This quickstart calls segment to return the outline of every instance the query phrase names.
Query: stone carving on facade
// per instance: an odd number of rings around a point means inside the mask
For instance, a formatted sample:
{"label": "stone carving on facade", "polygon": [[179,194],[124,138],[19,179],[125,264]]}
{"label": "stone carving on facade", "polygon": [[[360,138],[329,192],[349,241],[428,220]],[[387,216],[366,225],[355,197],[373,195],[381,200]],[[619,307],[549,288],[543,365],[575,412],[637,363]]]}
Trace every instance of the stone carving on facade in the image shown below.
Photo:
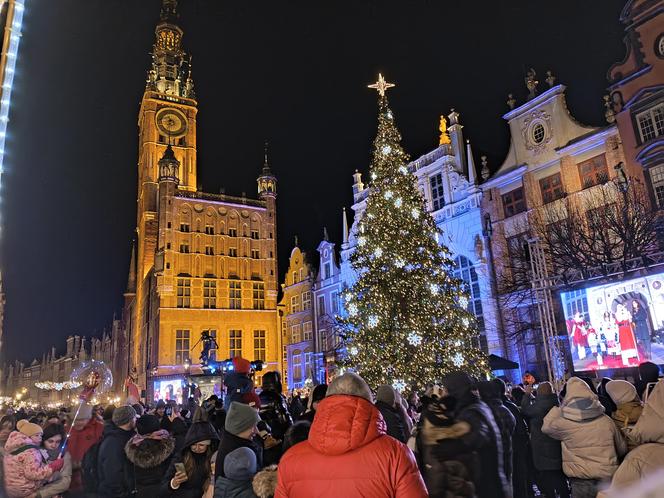
{"label": "stone carving on facade", "polygon": [[[522,123],[521,131],[526,149],[538,154],[544,151],[547,145],[551,141],[553,134],[551,124],[551,117],[545,110],[533,110],[529,115],[525,117]],[[544,133],[540,140],[537,139],[536,132],[541,124]]]}
{"label": "stone carving on facade", "polygon": [[479,233],[475,235],[474,245],[475,253],[477,261],[485,265],[486,261],[484,254],[484,244],[482,238]]}
{"label": "stone carving on facade", "polygon": [[529,92],[528,96],[528,100],[534,99],[537,94],[537,86],[540,82],[536,80],[536,74],[535,69],[531,68],[527,71],[525,79],[524,77],[526,86]]}
{"label": "stone carving on facade", "polygon": [[607,122],[607,123],[611,124],[615,122],[615,111],[614,111],[612,102],[610,100],[610,96],[608,95],[604,95],[603,97],[604,103],[604,105],[606,109],[605,114],[605,118]]}
{"label": "stone carving on facade", "polygon": [[513,108],[514,110],[516,103],[516,99],[514,98],[512,93],[509,93],[508,95],[508,99],[506,102],[511,111]]}
{"label": "stone carving on facade", "polygon": [[487,157],[488,156],[485,155],[481,156],[481,162],[482,166],[481,171],[481,175],[482,179],[486,181],[489,177],[490,175],[490,171],[488,167],[488,162]]}
{"label": "stone carving on facade", "polygon": [[551,70],[549,70],[546,72],[547,78],[546,76],[545,81],[551,89],[553,87],[555,83],[556,77],[553,75]]}

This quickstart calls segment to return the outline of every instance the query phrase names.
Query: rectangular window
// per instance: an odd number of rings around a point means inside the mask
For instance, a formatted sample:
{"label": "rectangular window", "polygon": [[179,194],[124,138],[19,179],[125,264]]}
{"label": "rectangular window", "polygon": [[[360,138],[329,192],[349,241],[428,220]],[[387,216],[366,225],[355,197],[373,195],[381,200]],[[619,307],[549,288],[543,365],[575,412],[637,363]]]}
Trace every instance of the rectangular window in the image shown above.
{"label": "rectangular window", "polygon": [[190,232],[190,225],[187,223],[181,223],[180,226],[180,231],[183,232]]}
{"label": "rectangular window", "polygon": [[599,155],[578,164],[578,168],[582,189],[606,183],[609,179],[606,158],[604,154]]}
{"label": "rectangular window", "polygon": [[204,280],[204,300],[203,307],[207,309],[216,309],[216,296],[217,298],[216,289],[216,281],[212,280]]}
{"label": "rectangular window", "polygon": [[546,204],[561,198],[564,196],[564,192],[561,179],[561,173],[556,173],[539,180],[540,188],[543,201]]}
{"label": "rectangular window", "polygon": [[307,291],[302,294],[302,309],[305,310],[309,310],[311,307],[311,291]]}
{"label": "rectangular window", "polygon": [[251,249],[251,258],[254,259],[260,259],[260,253],[259,249]]}
{"label": "rectangular window", "polygon": [[189,308],[191,303],[190,304],[191,288],[191,279],[181,278],[177,282],[177,308]]}
{"label": "rectangular window", "polygon": [[229,309],[242,309],[242,297],[241,282],[237,281],[229,281]]}
{"label": "rectangular window", "polygon": [[229,228],[228,233],[229,236],[232,237],[237,237],[237,229],[235,228]]}
{"label": "rectangular window", "polygon": [[297,271],[293,271],[292,274],[292,284],[298,283],[299,282],[298,273]]}
{"label": "rectangular window", "polygon": [[326,330],[320,330],[321,350],[323,352],[327,352],[328,348],[328,345],[327,334]]}
{"label": "rectangular window", "polygon": [[214,255],[214,253],[213,246],[205,246],[205,254],[208,255]]}
{"label": "rectangular window", "polygon": [[323,295],[318,297],[318,310],[319,316],[322,316],[326,314],[325,300],[325,296]]}
{"label": "rectangular window", "polygon": [[302,360],[300,350],[293,352],[292,361],[292,366],[293,378],[294,382],[299,382],[302,377]]}
{"label": "rectangular window", "polygon": [[214,235],[215,232],[214,227],[213,225],[206,225],[205,229],[205,233],[208,235]]}
{"label": "rectangular window", "polygon": [[339,293],[335,291],[331,293],[331,301],[332,313],[336,315],[339,311]]}
{"label": "rectangular window", "polygon": [[259,238],[259,231],[254,229],[252,229],[251,232],[251,238],[255,240],[258,240]]}
{"label": "rectangular window", "polygon": [[300,298],[299,294],[291,297],[291,313],[297,313],[301,311],[300,304]]}
{"label": "rectangular window", "polygon": [[254,360],[266,361],[266,330],[254,330]]}
{"label": "rectangular window", "polygon": [[308,321],[303,323],[302,328],[303,335],[302,338],[304,341],[308,341],[312,339],[312,321]]}
{"label": "rectangular window", "polygon": [[230,358],[238,357],[242,356],[242,330],[229,330],[229,354]]}
{"label": "rectangular window", "polygon": [[657,137],[664,135],[664,103],[655,106],[647,111],[644,111],[636,115],[636,119],[642,143]]}
{"label": "rectangular window", "polygon": [[181,243],[180,246],[180,253],[188,253],[190,252],[188,243]]}
{"label": "rectangular window", "polygon": [[442,178],[442,174],[439,173],[430,177],[430,183],[432,203],[432,208],[434,212],[440,209],[444,206],[444,194]]}
{"label": "rectangular window", "polygon": [[655,166],[649,169],[649,172],[657,204],[659,208],[664,208],[664,164]]}
{"label": "rectangular window", "polygon": [[179,365],[184,364],[186,360],[190,360],[190,330],[176,330],[175,355],[175,362]]}
{"label": "rectangular window", "polygon": [[294,344],[299,342],[303,339],[301,339],[302,325],[300,324],[296,324],[291,326],[291,342]]}
{"label": "rectangular window", "polygon": [[305,351],[304,356],[304,376],[307,377],[311,375],[312,369],[311,370],[312,364],[311,366],[312,360],[312,352],[310,351]]}
{"label": "rectangular window", "polygon": [[324,279],[327,279],[331,277],[331,265],[329,262],[324,264]]}
{"label": "rectangular window", "polygon": [[229,248],[228,253],[229,256],[233,257],[237,257],[237,248]]}
{"label": "rectangular window", "polygon": [[523,187],[519,187],[507,193],[502,195],[502,198],[504,210],[504,216],[507,218],[513,216],[526,210],[526,204],[524,194]]}
{"label": "rectangular window", "polygon": [[259,282],[257,283],[253,283],[253,308],[259,310],[265,309],[265,292],[264,283]]}

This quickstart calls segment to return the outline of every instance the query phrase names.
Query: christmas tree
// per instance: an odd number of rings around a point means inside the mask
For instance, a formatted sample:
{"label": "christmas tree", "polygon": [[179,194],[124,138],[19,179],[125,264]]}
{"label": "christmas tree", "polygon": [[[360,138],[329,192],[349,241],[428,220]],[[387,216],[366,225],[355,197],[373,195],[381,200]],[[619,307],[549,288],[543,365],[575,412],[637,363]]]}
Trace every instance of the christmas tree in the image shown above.
{"label": "christmas tree", "polygon": [[486,356],[476,347],[478,334],[474,317],[467,309],[469,301],[462,281],[451,277],[450,269],[454,264],[446,247],[441,244],[442,234],[426,209],[425,201],[417,187],[415,177],[408,169],[409,158],[400,145],[401,137],[384,91],[391,86],[380,74],[378,82],[370,87],[378,90],[379,100],[378,131],[374,143],[370,173],[371,183],[365,211],[358,227],[357,246],[350,260],[358,276],[357,282],[344,293],[346,315],[340,320],[346,353],[343,364],[357,371],[374,388],[381,384],[390,384],[399,390],[421,388],[427,383],[437,381],[452,370],[462,370],[481,378],[489,371]]}

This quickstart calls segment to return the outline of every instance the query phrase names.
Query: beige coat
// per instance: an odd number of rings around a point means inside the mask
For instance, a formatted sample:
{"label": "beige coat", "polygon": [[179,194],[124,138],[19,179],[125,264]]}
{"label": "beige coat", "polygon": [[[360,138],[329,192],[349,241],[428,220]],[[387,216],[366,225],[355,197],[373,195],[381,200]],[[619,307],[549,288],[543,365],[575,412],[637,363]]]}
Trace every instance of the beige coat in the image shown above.
{"label": "beige coat", "polygon": [[583,381],[573,377],[567,383],[567,393],[561,407],[553,407],[543,420],[542,432],[553,438],[561,441],[562,451],[563,471],[569,477],[585,479],[609,479],[617,469],[619,460],[627,451],[626,443],[622,435],[612,420],[604,414],[604,409],[597,397]]}

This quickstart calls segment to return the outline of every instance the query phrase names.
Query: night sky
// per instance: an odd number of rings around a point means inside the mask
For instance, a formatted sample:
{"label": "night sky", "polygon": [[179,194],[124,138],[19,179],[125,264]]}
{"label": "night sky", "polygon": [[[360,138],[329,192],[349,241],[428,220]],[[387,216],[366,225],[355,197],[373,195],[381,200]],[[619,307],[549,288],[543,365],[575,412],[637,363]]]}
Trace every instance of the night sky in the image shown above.
{"label": "night sky", "polygon": [[[366,173],[376,122],[376,95],[366,87],[380,71],[398,86],[388,92],[406,150],[415,158],[437,146],[438,116],[454,107],[473,146],[476,164],[484,153],[495,170],[508,150],[505,100],[511,91],[521,103],[527,92],[523,82],[526,67],[535,67],[541,82],[548,68],[566,85],[569,109],[581,123],[604,125],[602,101],[609,66],[623,58],[623,28],[617,20],[625,0],[465,2],[433,0],[288,0],[181,0],[179,8],[186,50],[192,55],[198,103],[198,172],[204,191],[255,195],[257,176],[262,166],[263,142],[269,139],[271,165],[278,178],[279,265],[283,275],[296,233],[303,248],[313,253],[326,225],[334,242],[341,238],[341,207],[352,204],[351,175],[356,168]],[[1,190],[2,234],[0,253],[7,300],[4,328],[4,360],[31,360],[55,344],[62,351],[66,335],[100,333],[122,307],[136,208],[137,118],[161,0],[27,0],[13,95]]]}

